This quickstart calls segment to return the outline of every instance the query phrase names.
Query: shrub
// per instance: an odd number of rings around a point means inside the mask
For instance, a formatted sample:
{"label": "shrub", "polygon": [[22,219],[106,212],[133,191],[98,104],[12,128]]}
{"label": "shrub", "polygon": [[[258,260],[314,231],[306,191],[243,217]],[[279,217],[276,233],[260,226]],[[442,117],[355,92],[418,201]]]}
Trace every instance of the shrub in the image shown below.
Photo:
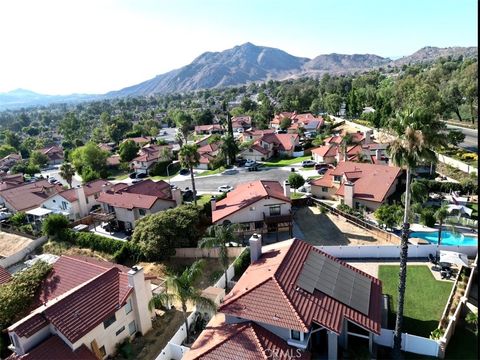
{"label": "shrub", "polygon": [[434,210],[430,208],[425,208],[420,215],[420,220],[423,225],[430,227],[434,227],[436,221],[435,214]]}
{"label": "shrub", "polygon": [[45,236],[54,237],[61,237],[63,232],[67,229],[70,223],[67,217],[60,214],[51,214],[42,222],[42,232]]}
{"label": "shrub", "polygon": [[233,266],[234,264],[234,271],[235,277],[239,277],[243,274],[250,264],[250,251],[249,249],[245,249],[235,260]]}
{"label": "shrub", "polygon": [[25,212],[18,212],[16,213],[10,217],[10,221],[14,226],[18,227],[26,223],[27,219]]}
{"label": "shrub", "polygon": [[[164,161],[154,164],[149,173],[152,176],[167,176],[167,166],[173,162],[171,161]],[[169,167],[169,175],[176,173],[180,169],[181,165],[180,163],[175,163]]]}
{"label": "shrub", "polygon": [[437,328],[431,332],[430,339],[437,340],[439,340],[444,334],[445,330],[440,328]]}

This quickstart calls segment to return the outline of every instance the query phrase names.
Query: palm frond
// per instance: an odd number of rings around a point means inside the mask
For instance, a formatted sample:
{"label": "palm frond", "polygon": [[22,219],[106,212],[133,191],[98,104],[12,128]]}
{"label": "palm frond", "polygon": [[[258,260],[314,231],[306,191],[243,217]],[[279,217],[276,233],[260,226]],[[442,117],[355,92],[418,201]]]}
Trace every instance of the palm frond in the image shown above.
{"label": "palm frond", "polygon": [[175,294],[170,294],[163,292],[165,293],[156,294],[152,297],[148,304],[148,308],[151,312],[153,309],[157,309],[163,307],[169,308],[168,307],[171,303],[177,299],[177,298]]}
{"label": "palm frond", "polygon": [[214,301],[210,299],[197,294],[197,295],[193,297],[190,299],[192,303],[194,303],[199,310],[205,312],[211,312],[216,313],[217,309],[217,305]]}

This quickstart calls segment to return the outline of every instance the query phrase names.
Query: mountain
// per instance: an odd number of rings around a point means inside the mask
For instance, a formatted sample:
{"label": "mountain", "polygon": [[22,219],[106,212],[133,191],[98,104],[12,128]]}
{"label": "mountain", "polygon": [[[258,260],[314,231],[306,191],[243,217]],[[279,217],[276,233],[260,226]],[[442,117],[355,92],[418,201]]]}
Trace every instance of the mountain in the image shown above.
{"label": "mountain", "polygon": [[17,89],[4,93],[0,93],[0,110],[8,109],[12,109],[37,105],[47,105],[52,103],[65,102],[74,102],[94,99],[96,95],[77,94],[65,95],[49,95],[41,94],[25,89]]}
{"label": "mountain", "polygon": [[391,59],[369,54],[358,54],[348,55],[332,53],[333,54],[321,55],[316,57],[303,66],[307,71],[315,70],[334,73],[347,71],[353,71],[370,69],[376,67],[380,67],[391,62]]}
{"label": "mountain", "polygon": [[394,61],[393,60],[393,65],[399,66],[410,63],[431,62],[435,60],[440,57],[446,57],[451,56],[455,58],[461,55],[466,58],[467,57],[478,57],[478,47],[449,47],[445,48],[431,47],[427,46],[408,56],[402,57]]}
{"label": "mountain", "polygon": [[285,77],[298,72],[309,59],[293,56],[281,50],[275,48],[256,46],[250,43],[246,43],[221,52],[207,52],[194,59],[192,63],[181,68],[171,71],[139,84],[106,94],[110,96],[149,95],[154,93],[181,92],[205,88],[223,87],[248,83],[254,81]]}

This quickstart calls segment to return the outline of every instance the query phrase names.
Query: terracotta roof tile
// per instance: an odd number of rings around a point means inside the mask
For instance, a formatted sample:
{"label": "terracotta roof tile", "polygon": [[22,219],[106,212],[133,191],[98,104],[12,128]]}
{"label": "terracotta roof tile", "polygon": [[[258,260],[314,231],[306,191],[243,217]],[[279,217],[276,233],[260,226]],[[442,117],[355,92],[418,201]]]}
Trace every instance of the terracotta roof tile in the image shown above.
{"label": "terracotta roof tile", "polygon": [[18,211],[25,211],[39,206],[47,199],[57,194],[63,190],[62,186],[54,185],[50,184],[47,180],[42,180],[31,183],[23,183],[17,186],[4,190],[0,190],[0,196],[2,197],[12,206]]}
{"label": "terracotta roof tile", "polygon": [[259,180],[251,182],[239,184],[232,192],[227,193],[227,197],[217,202],[215,211],[212,211],[212,222],[214,223],[240,210],[245,208],[262,199],[270,197],[285,201],[291,203],[290,199],[284,196],[283,188],[278,181]]}
{"label": "terracotta roof tile", "polygon": [[316,154],[323,157],[327,157],[329,156],[334,157],[337,155],[338,151],[338,146],[331,144],[330,145],[326,145],[316,148],[315,148],[310,151],[314,154]]}
{"label": "terracotta roof tile", "polygon": [[118,193],[101,193],[97,199],[97,201],[101,203],[105,203],[114,207],[129,209],[139,208],[144,209],[150,209],[155,203],[159,199],[155,196],[135,194],[126,192],[122,192]]}
{"label": "terracotta roof tile", "polygon": [[10,273],[7,270],[0,266],[0,285],[1,285],[10,281],[11,277]]}
{"label": "terracotta roof tile", "polygon": [[272,144],[272,143],[277,145],[279,150],[286,151],[291,151],[298,144],[299,138],[299,134],[264,134],[261,141]]}
{"label": "terracotta roof tile", "polygon": [[[239,358],[247,360],[268,359],[274,354],[278,354],[275,358],[281,360],[285,360],[290,359],[292,353],[297,354],[295,348],[289,346],[284,340],[251,321],[237,324],[229,324],[225,323],[224,318],[220,313],[212,319],[188,352],[184,355],[185,360],[201,359],[210,360],[238,360]],[[300,351],[296,359],[303,360],[310,359],[311,356],[309,352]]]}
{"label": "terracotta roof tile", "polygon": [[69,360],[96,360],[96,358],[92,352],[84,345],[81,346],[74,351],[70,348],[57,336],[52,336],[41,343],[30,351],[30,352],[23,355],[12,354],[5,360],[52,360],[56,359]]}
{"label": "terracotta roof tile", "polygon": [[[224,314],[236,316],[242,305],[247,304],[247,307],[241,310],[241,319],[252,320],[261,317],[261,321],[268,324],[293,328],[289,318],[288,322],[275,319],[264,316],[265,310],[260,310],[264,307],[270,310],[270,317],[273,312],[284,314],[292,310],[288,308],[292,305],[299,318],[296,328],[302,328],[306,325],[311,326],[314,322],[326,328],[339,334],[342,328],[343,318],[347,318],[373,332],[379,334],[380,330],[381,310],[381,281],[317,249],[311,245],[296,238],[291,245],[274,249],[267,252],[257,261],[251,265],[229,294],[225,297],[223,305],[218,309]],[[317,290],[312,293],[297,290],[296,283],[298,277],[311,250],[317,252],[366,277],[371,280],[370,302],[368,315],[363,314]],[[272,289],[269,284],[271,279],[275,279],[282,291],[282,295]],[[266,299],[260,288],[267,286],[265,291],[270,291],[270,298]],[[289,302],[283,301],[285,296]]]}

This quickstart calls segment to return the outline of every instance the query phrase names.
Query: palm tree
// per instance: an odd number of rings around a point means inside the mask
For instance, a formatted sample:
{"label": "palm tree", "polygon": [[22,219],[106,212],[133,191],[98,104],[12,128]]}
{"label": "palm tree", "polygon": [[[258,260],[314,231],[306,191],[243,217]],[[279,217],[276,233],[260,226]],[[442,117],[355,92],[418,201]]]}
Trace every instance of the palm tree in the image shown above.
{"label": "palm tree", "polygon": [[186,144],[179,150],[179,156],[181,164],[189,169],[191,177],[192,188],[195,206],[197,206],[196,192],[193,168],[199,164],[200,156],[198,152],[198,146],[195,144]]}
{"label": "palm tree", "polygon": [[72,181],[73,177],[75,174],[75,170],[71,164],[69,163],[63,163],[60,168],[60,170],[59,175],[66,180],[69,185],[70,188],[72,188]]}
{"label": "palm tree", "polygon": [[438,245],[442,244],[441,243],[441,236],[443,223],[447,217],[448,215],[448,211],[446,206],[444,205],[442,205],[435,213],[435,217],[439,222],[438,242]]}
{"label": "palm tree", "polygon": [[407,270],[408,248],[410,207],[411,199],[411,180],[412,172],[420,162],[425,161],[436,162],[436,157],[434,152],[431,148],[439,145],[444,137],[438,136],[441,130],[444,126],[429,113],[419,110],[405,111],[398,114],[394,120],[390,122],[390,129],[394,131],[397,138],[388,147],[387,152],[395,165],[406,168],[406,179],[405,204],[401,240],[400,263],[398,295],[397,313],[394,334],[394,354],[396,358],[401,358],[401,332],[403,321],[404,299],[405,295]]}
{"label": "palm tree", "polygon": [[352,134],[347,134],[342,138],[341,145],[342,153],[343,157],[343,161],[347,161],[348,160],[347,157],[348,146],[353,144],[353,138]]}
{"label": "palm tree", "polygon": [[228,251],[227,244],[236,240],[236,236],[234,232],[236,226],[232,225],[214,225],[209,228],[207,232],[209,236],[204,238],[198,243],[198,247],[203,248],[219,248],[219,261],[224,271],[225,281],[225,290],[227,293],[228,289],[227,270],[229,266]]}
{"label": "palm tree", "polygon": [[206,264],[205,260],[201,259],[196,261],[184,270],[180,275],[168,274],[166,280],[166,292],[159,294],[155,294],[149,302],[149,310],[161,307],[168,307],[173,301],[177,301],[181,303],[186,331],[186,340],[188,343],[190,338],[189,333],[187,310],[187,303],[189,302],[203,310],[215,312],[216,310],[216,305],[214,301],[208,298],[201,296],[200,290],[194,286],[195,281],[200,277]]}

